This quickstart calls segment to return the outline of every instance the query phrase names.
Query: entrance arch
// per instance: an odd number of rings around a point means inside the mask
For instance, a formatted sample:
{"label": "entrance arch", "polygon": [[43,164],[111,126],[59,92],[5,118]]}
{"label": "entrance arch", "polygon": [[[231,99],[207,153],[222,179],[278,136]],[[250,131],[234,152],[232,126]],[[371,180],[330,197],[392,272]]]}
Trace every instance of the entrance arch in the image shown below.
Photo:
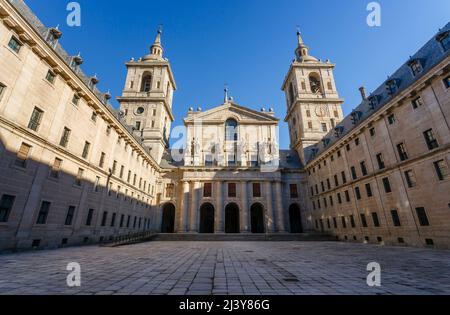
{"label": "entrance arch", "polygon": [[171,203],[166,203],[162,208],[162,217],[161,232],[164,233],[174,233],[175,221],[175,206]]}
{"label": "entrance arch", "polygon": [[234,203],[231,203],[226,206],[225,211],[225,233],[240,233],[239,209],[238,205]]}
{"label": "entrance arch", "polygon": [[289,208],[290,231],[292,233],[303,233],[303,231],[301,219],[301,214],[299,206],[296,204],[292,204]]}
{"label": "entrance arch", "polygon": [[264,233],[265,231],[264,209],[260,203],[256,203],[251,206],[251,211],[250,209],[251,215],[251,232],[254,233]]}
{"label": "entrance arch", "polygon": [[210,203],[204,203],[200,208],[200,218],[199,233],[214,233],[214,218],[215,216],[214,211],[215,213],[214,206]]}

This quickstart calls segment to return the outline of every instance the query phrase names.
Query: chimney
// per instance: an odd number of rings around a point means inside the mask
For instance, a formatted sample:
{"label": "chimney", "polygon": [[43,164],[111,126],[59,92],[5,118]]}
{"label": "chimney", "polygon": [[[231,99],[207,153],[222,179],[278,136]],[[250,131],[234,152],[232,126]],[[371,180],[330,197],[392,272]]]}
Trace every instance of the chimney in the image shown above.
{"label": "chimney", "polygon": [[366,90],[364,86],[363,86],[359,88],[359,90],[361,94],[362,100],[365,101],[367,99],[366,94]]}

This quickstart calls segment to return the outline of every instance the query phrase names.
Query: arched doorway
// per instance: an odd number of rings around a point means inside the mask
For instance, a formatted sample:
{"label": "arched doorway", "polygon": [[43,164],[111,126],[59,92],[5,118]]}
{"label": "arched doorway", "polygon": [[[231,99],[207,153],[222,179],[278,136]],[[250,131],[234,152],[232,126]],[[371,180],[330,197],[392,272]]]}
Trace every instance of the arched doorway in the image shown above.
{"label": "arched doorway", "polygon": [[161,232],[164,233],[174,233],[175,221],[175,207],[172,203],[168,203],[163,206],[162,211],[163,212],[162,217]]}
{"label": "arched doorway", "polygon": [[251,232],[254,233],[264,233],[265,231],[265,226],[264,221],[265,223],[264,216],[264,210],[262,205],[258,203],[256,203],[251,206]]}
{"label": "arched doorway", "polygon": [[296,204],[292,204],[289,208],[290,231],[292,233],[303,233],[303,229],[302,226],[300,209],[298,205]]}
{"label": "arched doorway", "polygon": [[214,206],[209,203],[205,203],[201,206],[200,211],[200,221],[199,232],[202,233],[214,233]]}
{"label": "arched doorway", "polygon": [[226,206],[225,211],[225,233],[240,233],[239,214],[239,209],[238,205],[234,203],[231,203]]}

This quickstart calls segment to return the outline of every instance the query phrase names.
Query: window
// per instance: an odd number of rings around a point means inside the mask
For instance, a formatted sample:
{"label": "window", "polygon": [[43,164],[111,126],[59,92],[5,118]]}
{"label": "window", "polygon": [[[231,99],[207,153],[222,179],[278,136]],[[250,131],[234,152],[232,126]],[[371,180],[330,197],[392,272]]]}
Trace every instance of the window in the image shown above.
{"label": "window", "polygon": [[322,123],[321,126],[322,126],[322,130],[323,132],[327,132],[328,131],[327,124],[326,123]]}
{"label": "window", "polygon": [[116,213],[113,213],[112,215],[111,222],[110,226],[113,227],[115,226],[116,217]]}
{"label": "window", "polygon": [[204,183],[203,192],[203,196],[206,197],[212,197],[212,183]]}
{"label": "window", "polygon": [[100,177],[97,176],[94,184],[94,190],[95,192],[99,192],[100,190]]}
{"label": "window", "polygon": [[423,102],[421,97],[416,97],[418,98],[413,99],[411,103],[413,108],[413,109],[417,109],[419,107],[423,105]]}
{"label": "window", "polygon": [[447,30],[446,32],[439,34],[436,39],[439,41],[442,46],[445,52],[446,51],[450,49],[450,34]]}
{"label": "window", "polygon": [[165,193],[166,198],[173,198],[174,196],[174,185],[173,183],[169,183],[167,184],[166,185],[166,195]]}
{"label": "window", "polygon": [[15,201],[15,196],[4,194],[6,195],[2,195],[2,197],[0,201],[0,223],[3,223],[8,222],[8,219],[13,206]]}
{"label": "window", "polygon": [[360,142],[359,138],[356,138],[355,141],[355,145],[358,146],[359,146]]}
{"label": "window", "polygon": [[350,144],[347,144],[346,146],[346,150],[349,151],[351,150],[351,148]]}
{"label": "window", "polygon": [[111,171],[114,176],[116,174],[117,166],[117,161],[115,160],[114,159]]}
{"label": "window", "polygon": [[1,100],[3,95],[6,88],[6,86],[4,84],[0,83],[0,102]]}
{"label": "window", "polygon": [[55,73],[54,73],[50,70],[49,70],[46,75],[46,80],[51,83],[53,84],[55,81],[56,76]]}
{"label": "window", "polygon": [[101,224],[101,226],[105,226],[106,224],[107,217],[108,213],[109,212],[105,211],[103,213]]}
{"label": "window", "polygon": [[228,183],[228,197],[236,197],[236,184],[234,183]]}
{"label": "window", "polygon": [[335,187],[339,186],[338,176],[336,175],[334,175],[334,177]]}
{"label": "window", "polygon": [[309,117],[307,118],[311,117],[311,112],[308,108],[308,110],[306,110],[306,117]]}
{"label": "window", "polygon": [[333,197],[331,194],[329,197],[331,207],[332,206],[334,205]]}
{"label": "window", "polygon": [[361,222],[362,226],[364,227],[368,227],[368,226],[365,214],[360,214]]}
{"label": "window", "polygon": [[47,220],[48,215],[51,203],[47,201],[43,201],[40,208],[37,219],[36,224],[45,224]]}
{"label": "window", "polygon": [[122,214],[120,220],[120,222],[119,227],[122,228],[123,226],[125,216],[126,215]]}
{"label": "window", "polygon": [[34,131],[38,131],[38,129],[41,123],[43,115],[44,112],[40,109],[37,107],[35,107],[31,116],[28,126],[28,128]]}
{"label": "window", "polygon": [[355,187],[355,194],[357,199],[360,200],[361,198],[360,188],[359,187]]}
{"label": "window", "polygon": [[354,180],[358,179],[357,178],[356,170],[354,166],[352,166],[351,169],[352,179]]}
{"label": "window", "polygon": [[79,104],[80,96],[76,94],[74,94],[72,100],[72,104],[77,105]]}
{"label": "window", "polygon": [[17,154],[16,161],[15,159],[15,164],[16,166],[25,168],[26,166],[26,162],[29,155],[29,152],[31,148],[31,146],[25,143],[22,143]]}
{"label": "window", "polygon": [[382,153],[380,153],[376,155],[377,163],[378,163],[378,167],[380,170],[385,168],[384,158],[383,157]]}
{"label": "window", "polygon": [[92,112],[91,119],[93,122],[96,122],[97,118],[97,113],[96,112]]}
{"label": "window", "polygon": [[238,139],[237,125],[237,121],[233,119],[228,119],[225,124],[225,131],[226,141],[237,141]]}
{"label": "window", "polygon": [[406,181],[409,188],[412,188],[416,186],[417,184],[417,183],[414,172],[412,170],[408,170],[404,172]]}
{"label": "window", "polygon": [[66,217],[65,221],[65,225],[68,226],[72,225],[72,223],[75,211],[75,206],[69,206]]}
{"label": "window", "polygon": [[367,196],[368,197],[372,197],[373,195],[370,183],[368,183],[365,185]]}
{"label": "window", "polygon": [[366,166],[365,161],[361,161],[363,162],[360,162],[360,166],[361,170],[363,176],[366,176],[368,174]]}
{"label": "window", "polygon": [[124,170],[124,165],[122,165],[120,169],[120,172],[119,177],[122,178],[123,178]]}
{"label": "window", "polygon": [[259,183],[253,183],[253,197],[257,198],[261,197],[261,184]]}
{"label": "window", "polygon": [[291,81],[291,83],[289,87],[289,98],[292,106],[292,102],[293,103],[295,99],[294,100],[295,96],[294,85]]}
{"label": "window", "polygon": [[391,210],[391,215],[393,222],[394,226],[398,227],[402,225],[401,224],[398,212],[396,209],[392,209],[394,210]]}
{"label": "window", "polygon": [[379,221],[378,214],[375,212],[373,212],[372,215],[373,223],[375,227],[380,227],[380,223]]}
{"label": "window", "polygon": [[19,53],[20,49],[21,49],[22,45],[18,39],[16,39],[13,35],[10,40],[8,44],[8,47],[16,53]]}
{"label": "window", "polygon": [[88,156],[90,147],[90,143],[86,141],[84,146],[82,154],[82,158],[86,159]]}
{"label": "window", "polygon": [[308,129],[313,129],[313,125],[311,121],[308,121]]}
{"label": "window", "polygon": [[142,81],[142,85],[141,92],[150,92],[152,84],[152,79],[151,75],[145,75]]}
{"label": "window", "polygon": [[350,220],[352,229],[353,228],[357,227],[356,226],[355,222],[354,217],[353,215],[350,215]]}
{"label": "window", "polygon": [[92,221],[94,212],[94,209],[90,209],[89,208],[87,217],[86,222],[86,226],[91,226]]}
{"label": "window", "polygon": [[293,198],[298,198],[298,192],[297,185],[295,184],[290,184],[290,197]]}
{"label": "window", "polygon": [[417,217],[418,217],[420,225],[423,226],[429,226],[429,221],[426,213],[425,208],[421,207],[417,207],[419,208],[416,208]]}
{"label": "window", "polygon": [[135,124],[135,130],[140,131],[141,127],[141,122],[140,121],[136,121]]}
{"label": "window", "polygon": [[332,119],[330,120],[331,128],[335,128],[336,127],[336,123],[334,119]]}
{"label": "window", "polygon": [[434,165],[436,172],[437,176],[439,180],[443,180],[449,177],[449,169],[447,164],[445,160],[443,159],[435,162],[434,161]]}
{"label": "window", "polygon": [[104,167],[105,157],[105,153],[103,152],[102,151],[101,156],[99,162],[99,167],[102,168]]}
{"label": "window", "polygon": [[63,133],[60,140],[60,146],[64,147],[68,147],[67,146],[69,139],[71,131],[71,130],[66,127],[64,127]]}
{"label": "window", "polygon": [[401,161],[404,161],[408,159],[408,157],[405,147],[404,143],[399,143],[397,146],[398,153]]}
{"label": "window", "polygon": [[428,129],[423,133],[427,146],[429,150],[432,150],[439,147],[438,143],[436,139],[432,130],[433,129]]}
{"label": "window", "polygon": [[446,88],[450,88],[450,76],[447,76],[443,81]]}
{"label": "window", "polygon": [[409,64],[410,67],[414,77],[415,76],[416,76],[422,72],[422,66],[419,60],[412,60]]}
{"label": "window", "polygon": [[346,175],[344,171],[342,171],[341,174],[343,184],[345,184],[347,182],[346,177]]}
{"label": "window", "polygon": [[341,157],[341,152],[339,149],[337,152],[337,156],[340,157]]}
{"label": "window", "polygon": [[390,114],[392,115],[389,115],[387,119],[388,119],[388,123],[391,125],[395,123],[396,119],[394,115],[395,114]]}
{"label": "window", "polygon": [[55,159],[50,172],[50,177],[55,178],[55,179],[59,178],[59,173],[61,168],[62,160],[58,158],[55,158]]}
{"label": "window", "polygon": [[340,193],[337,193],[338,201],[339,204],[342,204],[342,200],[341,195]]}
{"label": "window", "polygon": [[390,178],[386,177],[382,179],[383,184],[385,192],[387,193],[391,193],[392,192],[389,179]]}
{"label": "window", "polygon": [[346,221],[344,216],[342,216],[341,219],[342,227],[344,228],[348,227],[346,225]]}
{"label": "window", "polygon": [[376,135],[376,131],[374,127],[373,127],[369,129],[370,136],[373,137]]}
{"label": "window", "polygon": [[313,73],[312,73],[309,77],[311,92],[315,94],[317,94],[322,93],[322,89],[319,76],[317,74]]}
{"label": "window", "polygon": [[337,222],[336,217],[333,217],[333,225],[336,230],[337,228]]}
{"label": "window", "polygon": [[350,197],[349,192],[347,189],[345,192],[345,197],[347,202],[350,202]]}

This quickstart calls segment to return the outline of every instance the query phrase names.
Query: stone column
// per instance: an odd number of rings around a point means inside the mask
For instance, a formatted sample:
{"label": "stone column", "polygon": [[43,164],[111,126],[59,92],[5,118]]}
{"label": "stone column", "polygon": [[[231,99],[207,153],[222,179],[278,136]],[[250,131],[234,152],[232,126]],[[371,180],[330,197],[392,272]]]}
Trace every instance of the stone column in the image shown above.
{"label": "stone column", "polygon": [[276,216],[276,221],[277,231],[282,232],[286,232],[285,225],[285,210],[283,206],[283,205],[282,185],[281,181],[276,181],[275,184],[275,198],[276,212],[275,210]]}
{"label": "stone column", "polygon": [[181,207],[182,210],[180,216],[180,232],[187,232],[189,229],[189,189],[190,189],[188,181],[183,181],[182,184],[182,197],[181,195],[182,200]]}
{"label": "stone column", "polygon": [[215,183],[215,191],[214,193],[216,197],[216,201],[215,218],[215,233],[224,233],[224,224],[225,220],[224,216],[223,195],[223,183],[219,181]]}
{"label": "stone column", "polygon": [[250,224],[249,223],[249,216],[248,211],[249,213],[248,204],[248,182],[244,180],[241,184],[241,199],[240,220],[240,232],[243,233],[248,233],[249,231]]}
{"label": "stone column", "polygon": [[273,233],[274,231],[274,221],[273,208],[272,183],[269,181],[265,183],[266,201],[265,218],[266,228],[268,233]]}
{"label": "stone column", "polygon": [[197,204],[199,184],[198,182],[193,182],[192,185],[191,195],[190,214],[190,232],[198,232],[198,214],[199,210]]}

